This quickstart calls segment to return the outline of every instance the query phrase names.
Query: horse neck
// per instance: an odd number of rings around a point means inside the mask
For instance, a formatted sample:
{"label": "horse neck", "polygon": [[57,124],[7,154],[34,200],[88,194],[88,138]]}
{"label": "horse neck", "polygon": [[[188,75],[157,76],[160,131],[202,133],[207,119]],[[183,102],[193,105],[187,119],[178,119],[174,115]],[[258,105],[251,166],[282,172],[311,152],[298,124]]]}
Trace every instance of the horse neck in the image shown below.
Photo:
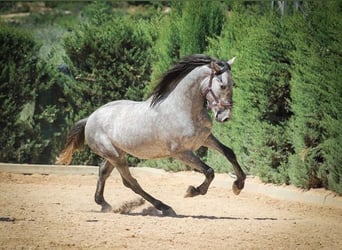
{"label": "horse neck", "polygon": [[203,105],[205,97],[203,95],[203,89],[206,87],[207,81],[204,81],[205,78],[209,76],[211,72],[210,68],[206,66],[201,66],[203,67],[196,68],[185,77],[170,94],[164,102],[168,105],[174,105],[178,106],[181,105],[182,109],[190,111],[192,114],[200,112],[204,109]]}

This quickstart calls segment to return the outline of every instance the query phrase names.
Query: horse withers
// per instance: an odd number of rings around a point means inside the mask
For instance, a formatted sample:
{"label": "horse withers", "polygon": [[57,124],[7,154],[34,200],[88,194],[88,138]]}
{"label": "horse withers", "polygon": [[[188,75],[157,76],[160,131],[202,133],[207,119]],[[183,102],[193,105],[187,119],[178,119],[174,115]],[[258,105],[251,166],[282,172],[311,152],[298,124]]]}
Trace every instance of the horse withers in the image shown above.
{"label": "horse withers", "polygon": [[[232,164],[237,177],[233,184],[233,192],[238,195],[243,188],[246,176],[240,166],[232,149],[222,144],[212,133],[212,123],[207,110],[212,109],[216,122],[227,122],[230,118],[233,105],[233,82],[231,72],[231,67],[235,58],[228,61],[220,61],[204,55],[194,55],[184,58],[163,74],[161,79],[146,101],[138,102],[127,100],[113,101],[99,108],[88,117],[77,122],[69,132],[65,147],[57,159],[58,164],[70,164],[74,152],[83,148],[84,142],[98,155],[106,159],[100,167],[95,196],[95,202],[101,206],[101,210],[105,212],[112,211],[112,207],[104,198],[103,194],[106,180],[115,166],[122,177],[123,184],[148,201],[157,209],[167,216],[177,215],[171,207],[156,199],[142,189],[135,178],[131,176],[125,155],[129,154],[142,159],[151,159],[171,157],[181,161],[193,169],[199,171],[205,175],[205,181],[197,187],[189,186],[186,192],[186,197],[192,197],[206,194],[210,184],[214,178],[214,170],[197,157],[194,152],[202,146],[215,150],[223,154]],[[207,101],[207,109],[203,103]]]}

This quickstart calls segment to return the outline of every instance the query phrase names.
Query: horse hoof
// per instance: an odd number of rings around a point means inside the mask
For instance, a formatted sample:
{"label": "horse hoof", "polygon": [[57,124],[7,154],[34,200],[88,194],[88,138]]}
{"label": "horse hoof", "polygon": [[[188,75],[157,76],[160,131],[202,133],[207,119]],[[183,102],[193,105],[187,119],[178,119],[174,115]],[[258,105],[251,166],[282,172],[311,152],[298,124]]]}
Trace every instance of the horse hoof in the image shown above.
{"label": "horse hoof", "polygon": [[113,210],[112,206],[108,204],[104,204],[106,205],[102,205],[101,212],[106,213],[112,212]]}
{"label": "horse hoof", "polygon": [[193,186],[189,186],[184,197],[187,198],[189,197],[193,197],[199,194],[198,189]]}
{"label": "horse hoof", "polygon": [[232,188],[234,194],[237,195],[239,195],[241,191],[242,190],[238,189],[234,184]]}
{"label": "horse hoof", "polygon": [[167,209],[162,211],[163,216],[173,217],[177,216],[177,215],[174,210],[170,207],[170,208]]}
{"label": "horse hoof", "polygon": [[233,192],[235,195],[239,195],[240,193],[243,188],[243,185],[242,188],[239,188],[236,182],[236,180],[233,184],[232,188]]}

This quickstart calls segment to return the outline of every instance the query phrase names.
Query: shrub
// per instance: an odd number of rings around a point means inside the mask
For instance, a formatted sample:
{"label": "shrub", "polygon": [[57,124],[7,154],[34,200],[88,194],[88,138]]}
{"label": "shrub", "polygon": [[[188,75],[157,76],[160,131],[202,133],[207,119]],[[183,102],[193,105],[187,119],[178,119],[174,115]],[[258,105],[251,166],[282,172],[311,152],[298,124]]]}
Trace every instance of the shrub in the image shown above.
{"label": "shrub", "polygon": [[[294,11],[291,15],[280,18],[261,9],[254,3],[247,8],[239,4],[235,4],[221,37],[211,40],[209,52],[221,58],[230,55],[237,55],[237,62],[232,69],[235,80],[234,99],[235,103],[233,121],[226,125],[215,126],[214,133],[235,150],[239,159],[248,170],[257,174],[265,181],[279,183],[291,183],[302,188],[324,187],[341,193],[341,157],[338,151],[341,147],[341,136],[338,132],[341,121],[341,71],[337,69],[341,62],[341,23],[341,5],[335,2],[323,3],[304,4],[301,9],[305,14]],[[208,163],[217,162],[224,167],[224,160],[209,152]]]}
{"label": "shrub", "polygon": [[218,1],[202,0],[193,0],[189,1],[175,1],[171,3],[172,9],[171,13],[163,16],[159,22],[158,33],[156,44],[153,48],[154,55],[153,59],[151,83],[146,87],[145,96],[149,94],[154,87],[158,79],[174,62],[179,60],[179,58],[192,54],[199,54],[204,53],[208,44],[208,39],[220,35],[225,20],[224,5]]}
{"label": "shrub", "polygon": [[[263,15],[252,14],[250,10],[241,9],[241,12],[233,13],[228,19],[222,36],[212,41],[209,52],[215,54],[221,58],[237,56],[236,64],[232,68],[235,81],[234,94],[234,102],[233,119],[229,124],[215,126],[214,132],[221,139],[235,150],[238,157],[247,171],[257,174],[264,180],[277,183],[288,182],[286,167],[290,146],[286,134],[286,122],[291,115],[289,103],[290,62],[286,53],[292,46],[286,38],[286,29],[277,17],[271,14]],[[216,161],[216,156],[211,153],[208,157],[209,162]],[[253,24],[253,29],[248,28]]]}
{"label": "shrub", "polygon": [[[154,39],[149,26],[149,21],[129,16],[119,17],[108,15],[106,6],[100,3],[94,7],[95,9],[87,24],[81,25],[79,29],[67,36],[64,42],[67,55],[70,59],[69,63],[73,73],[77,80],[72,88],[74,92],[73,101],[75,108],[75,121],[88,116],[96,109],[109,102],[120,99],[142,100],[145,86],[150,81],[151,67],[151,49]],[[93,156],[89,159],[89,150],[84,153],[80,153],[74,162],[82,162],[87,161],[88,164],[97,164],[97,159]]]}
{"label": "shrub", "polygon": [[0,125],[2,132],[0,136],[0,140],[2,147],[0,154],[0,161],[26,163],[51,163],[51,151],[56,150],[56,142],[52,138],[60,135],[60,129],[54,125],[60,113],[56,106],[49,101],[43,102],[42,100],[54,99],[46,94],[54,89],[52,80],[53,68],[38,57],[40,45],[35,40],[30,32],[10,27],[4,24],[0,24],[0,63],[1,67],[0,72],[1,93],[0,98],[1,103],[0,118]]}
{"label": "shrub", "polygon": [[341,5],[335,2],[323,3],[316,2],[308,10],[310,15],[304,19],[300,14],[292,19],[291,25],[301,32],[293,33],[292,38],[296,47],[291,56],[296,66],[292,71],[293,77],[291,84],[292,109],[295,115],[291,120],[290,127],[295,153],[291,156],[289,172],[291,183],[304,188],[323,187],[342,193],[342,174],[341,167],[342,159],[339,151],[341,147],[341,133],[338,132],[341,122],[342,107],[341,103],[342,91],[340,80],[342,76],[338,66],[342,62],[340,53],[342,41],[341,32]]}

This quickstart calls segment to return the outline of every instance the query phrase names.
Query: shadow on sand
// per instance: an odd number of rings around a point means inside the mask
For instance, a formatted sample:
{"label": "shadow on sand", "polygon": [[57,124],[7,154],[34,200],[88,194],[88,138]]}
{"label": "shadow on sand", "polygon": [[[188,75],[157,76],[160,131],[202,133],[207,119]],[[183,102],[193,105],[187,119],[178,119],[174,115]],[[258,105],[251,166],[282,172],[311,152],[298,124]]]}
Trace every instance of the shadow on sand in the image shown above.
{"label": "shadow on sand", "polygon": [[[162,214],[162,212],[151,206],[140,211],[124,210],[113,212],[119,214],[121,214],[129,216],[146,216],[157,217],[174,218],[181,219],[186,218],[190,218],[204,220],[243,220],[248,221],[248,220],[269,221],[274,221],[279,220],[279,218],[271,217],[244,217],[222,216],[200,215],[190,215],[178,214],[174,216],[166,216]],[[100,211],[91,210],[91,212],[100,213],[104,213]],[[288,219],[284,218],[280,220],[290,220],[292,219]]]}
{"label": "shadow on sand", "polygon": [[[174,216],[170,216],[173,218],[180,218],[178,219],[187,218],[199,219],[212,220],[259,220],[263,221],[266,220],[270,220],[275,221],[273,220],[278,220],[278,218],[270,217],[257,217],[253,218],[243,217],[220,216],[199,215],[186,215],[178,214]],[[132,216],[143,216],[164,217],[171,217],[169,216],[165,216],[158,210],[153,207],[148,207],[150,208],[144,209],[140,212],[134,212],[124,213],[125,215]]]}

